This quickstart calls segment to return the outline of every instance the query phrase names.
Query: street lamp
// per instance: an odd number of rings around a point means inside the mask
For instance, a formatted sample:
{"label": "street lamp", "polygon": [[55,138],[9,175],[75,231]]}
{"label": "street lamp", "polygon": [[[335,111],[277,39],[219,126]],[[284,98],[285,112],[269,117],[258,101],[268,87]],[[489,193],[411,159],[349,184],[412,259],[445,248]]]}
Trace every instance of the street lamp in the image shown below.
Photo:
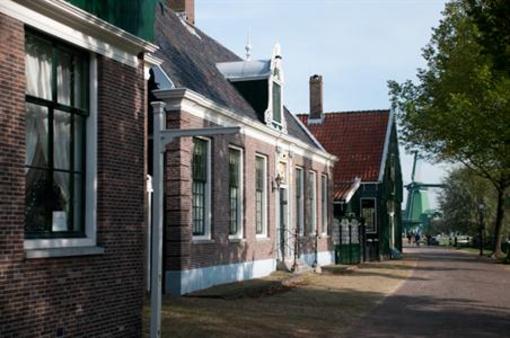
{"label": "street lamp", "polygon": [[484,213],[485,205],[482,200],[478,205],[479,215],[479,223],[480,221],[479,227],[480,251],[480,256],[483,256],[483,252],[484,232]]}

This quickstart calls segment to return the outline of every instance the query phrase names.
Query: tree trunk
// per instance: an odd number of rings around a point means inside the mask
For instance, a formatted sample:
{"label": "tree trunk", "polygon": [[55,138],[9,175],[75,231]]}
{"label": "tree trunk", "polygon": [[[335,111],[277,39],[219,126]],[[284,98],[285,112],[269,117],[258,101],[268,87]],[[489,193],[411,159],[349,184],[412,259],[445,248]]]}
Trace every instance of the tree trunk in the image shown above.
{"label": "tree trunk", "polygon": [[501,249],[502,239],[501,232],[502,228],[502,224],[504,215],[504,194],[505,188],[498,188],[497,206],[495,226],[494,237],[494,243],[493,254],[492,256],[497,258],[503,256],[502,247]]}

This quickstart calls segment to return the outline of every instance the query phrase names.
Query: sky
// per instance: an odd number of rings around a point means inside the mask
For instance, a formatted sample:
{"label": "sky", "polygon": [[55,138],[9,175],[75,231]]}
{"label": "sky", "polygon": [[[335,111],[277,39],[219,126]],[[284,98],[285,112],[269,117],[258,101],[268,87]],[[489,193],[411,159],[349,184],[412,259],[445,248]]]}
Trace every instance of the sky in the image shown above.
{"label": "sky", "polygon": [[[269,59],[276,41],[280,43],[283,60],[284,80],[284,103],[293,113],[307,113],[309,109],[309,97],[308,78],[314,74],[322,74],[324,83],[324,108],[326,112],[377,109],[386,109],[390,108],[387,84],[388,80],[404,81],[408,79],[414,80],[418,68],[425,65],[420,50],[429,42],[433,27],[438,25],[446,0],[195,0],[196,26],[242,57],[246,55],[245,48],[249,36],[251,47],[252,59]],[[417,177],[419,181],[429,183],[441,182],[449,166],[419,162]],[[413,158],[401,148],[401,159],[404,183],[410,182]],[[430,198],[432,207],[437,205],[436,192],[431,192]]]}

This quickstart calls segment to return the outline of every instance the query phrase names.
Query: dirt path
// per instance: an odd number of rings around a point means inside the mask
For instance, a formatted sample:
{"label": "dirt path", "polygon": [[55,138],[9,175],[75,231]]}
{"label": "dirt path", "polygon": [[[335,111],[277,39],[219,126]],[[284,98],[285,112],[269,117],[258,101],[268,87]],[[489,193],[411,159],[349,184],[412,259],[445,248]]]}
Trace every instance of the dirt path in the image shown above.
{"label": "dirt path", "polygon": [[345,336],[351,337],[510,337],[510,271],[508,267],[492,263],[489,259],[482,259],[477,256],[445,249],[434,248],[407,249],[408,257],[417,257],[418,264],[413,273],[397,290],[367,316],[356,323]]}
{"label": "dirt path", "polygon": [[391,261],[367,264],[352,271],[335,271],[319,275],[311,274],[304,276],[303,282],[290,288],[274,292],[259,292],[267,286],[272,290],[271,285],[275,283],[274,278],[269,278],[213,288],[202,293],[206,297],[165,297],[162,314],[162,337],[169,337],[304,337],[335,337],[342,336],[352,323],[369,313],[410,276],[416,263],[411,259]]}

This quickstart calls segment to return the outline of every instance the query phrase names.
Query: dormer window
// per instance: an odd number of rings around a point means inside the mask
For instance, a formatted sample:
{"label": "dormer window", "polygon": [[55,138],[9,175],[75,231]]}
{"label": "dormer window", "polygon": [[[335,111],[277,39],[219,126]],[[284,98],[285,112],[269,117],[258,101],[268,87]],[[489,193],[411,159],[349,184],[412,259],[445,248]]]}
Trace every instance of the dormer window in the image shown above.
{"label": "dormer window", "polygon": [[263,60],[249,60],[217,63],[217,68],[236,89],[251,106],[257,115],[259,120],[268,126],[281,132],[286,133],[287,131],[282,96],[284,80],[283,72],[281,63],[282,59],[279,45],[276,43],[271,59]]}

